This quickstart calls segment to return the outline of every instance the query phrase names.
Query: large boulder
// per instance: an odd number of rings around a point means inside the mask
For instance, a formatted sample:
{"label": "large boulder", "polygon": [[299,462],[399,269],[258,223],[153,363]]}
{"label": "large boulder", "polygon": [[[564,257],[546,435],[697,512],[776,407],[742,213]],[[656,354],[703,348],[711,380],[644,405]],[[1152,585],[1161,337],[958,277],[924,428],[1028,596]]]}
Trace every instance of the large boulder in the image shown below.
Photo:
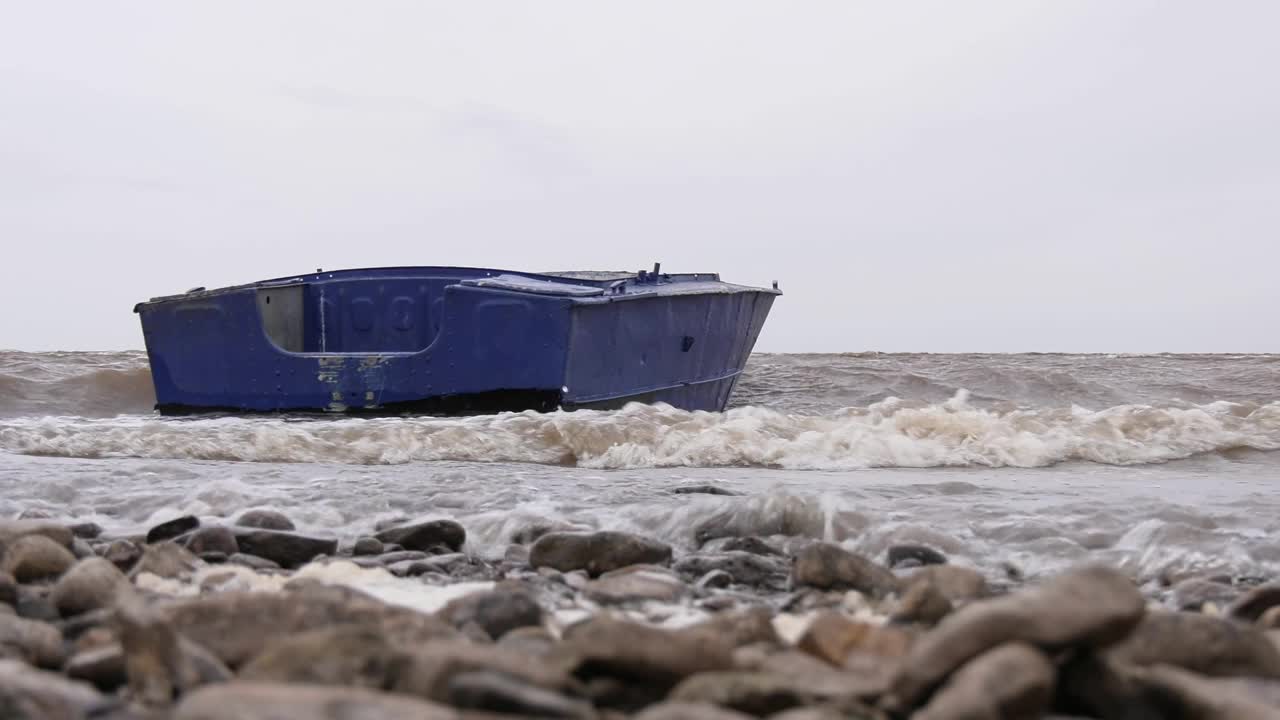
{"label": "large boulder", "polygon": [[235,522],[236,526],[251,528],[281,531],[293,531],[297,528],[290,519],[278,511],[263,509],[254,509],[242,513]]}
{"label": "large boulder", "polygon": [[542,536],[533,544],[530,554],[530,563],[534,568],[548,567],[564,572],[584,570],[593,577],[634,564],[666,564],[672,559],[672,548],[667,544],[634,534],[612,531],[601,531],[589,533],[567,532],[553,532]]}

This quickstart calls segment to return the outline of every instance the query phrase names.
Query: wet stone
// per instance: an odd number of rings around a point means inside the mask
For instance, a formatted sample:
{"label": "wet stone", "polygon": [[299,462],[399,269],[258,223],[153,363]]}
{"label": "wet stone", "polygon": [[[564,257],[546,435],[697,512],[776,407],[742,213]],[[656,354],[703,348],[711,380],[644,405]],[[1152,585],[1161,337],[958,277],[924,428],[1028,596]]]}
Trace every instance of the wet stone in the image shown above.
{"label": "wet stone", "polygon": [[930,584],[951,603],[956,604],[985,597],[990,593],[985,577],[978,571],[970,568],[953,565],[929,565],[910,572],[899,583],[906,590],[921,582]]}
{"label": "wet stone", "polygon": [[70,525],[68,528],[72,533],[76,537],[88,540],[92,540],[97,538],[103,533],[103,528],[97,524],[92,522],[84,522]]}
{"label": "wet stone", "polygon": [[145,542],[151,544],[174,539],[200,526],[200,522],[195,516],[187,515],[160,524],[153,527],[147,532]]}
{"label": "wet stone", "polygon": [[899,658],[905,655],[911,643],[911,637],[898,628],[880,626],[853,620],[836,611],[822,611],[815,616],[796,644],[797,648],[836,667],[843,667],[850,654],[856,652],[883,658]]}
{"label": "wet stone", "polygon": [[282,531],[294,531],[296,527],[292,521],[282,513],[276,511],[263,509],[254,509],[242,513],[236,520],[234,524],[240,527]]}
{"label": "wet stone", "polygon": [[733,584],[734,580],[733,576],[726,571],[717,569],[708,572],[696,581],[695,588],[701,591],[711,589],[715,589],[726,588]]}
{"label": "wet stone", "polygon": [[420,699],[359,688],[235,682],[202,688],[184,699],[175,710],[172,720],[280,720],[284,718],[305,718],[312,720],[457,720],[459,714],[455,710]]}
{"label": "wet stone", "polygon": [[891,568],[898,568],[904,561],[911,560],[922,566],[947,563],[947,557],[941,552],[928,546],[907,544],[891,546],[887,552],[887,565]]}
{"label": "wet stone", "polygon": [[779,590],[785,588],[789,569],[783,558],[762,555],[741,551],[729,551],[717,553],[696,553],[682,558],[674,563],[673,568],[676,572],[691,578],[698,578],[714,570],[718,570],[728,573],[736,584]]}
{"label": "wet stone", "polygon": [[353,551],[354,556],[375,556],[384,553],[384,546],[382,542],[376,538],[372,537],[361,537],[354,542]]}
{"label": "wet stone", "polygon": [[20,583],[33,582],[56,578],[77,562],[75,556],[65,547],[43,535],[34,534],[21,537],[9,543],[5,550],[0,570],[11,575]]}
{"label": "wet stone", "polygon": [[496,640],[519,628],[540,627],[544,619],[543,609],[530,592],[520,589],[500,585],[493,590],[471,593],[451,601],[437,613],[444,620],[455,627],[462,627],[473,622],[491,638]]}
{"label": "wet stone", "polygon": [[1207,605],[1212,605],[1218,607],[1225,607],[1233,603],[1240,594],[1239,590],[1229,584],[1198,578],[1191,578],[1178,583],[1172,590],[1172,601],[1175,609],[1179,610],[1200,612]]}
{"label": "wet stone", "polygon": [[82,559],[93,556],[96,554],[90,544],[82,538],[77,537],[73,539],[70,549],[76,559]]}
{"label": "wet stone", "polygon": [[242,553],[237,553],[225,559],[227,563],[241,566],[256,570],[277,570],[282,569],[280,565],[273,561],[253,555]]}
{"label": "wet stone", "polygon": [[444,519],[385,529],[375,534],[376,539],[384,543],[395,543],[409,550],[432,552],[437,548],[443,547],[455,552],[460,550],[465,542],[466,534],[462,526],[455,521]]}
{"label": "wet stone", "polygon": [[595,576],[631,565],[644,564],[664,564],[670,562],[672,555],[672,548],[664,543],[634,534],[611,531],[601,531],[592,533],[573,533],[561,532],[545,534],[535,542],[531,550],[530,563],[535,568],[549,567],[565,572],[582,569]]}
{"label": "wet stone", "polygon": [[375,557],[379,562],[385,565],[391,565],[396,563],[426,559],[429,555],[425,552],[414,550],[405,551],[387,552],[381,554]]}
{"label": "wet stone", "polygon": [[1043,653],[1031,646],[1020,644],[1001,645],[973,659],[952,676],[923,710],[912,715],[913,720],[950,720],[956,718],[1038,718],[1044,715],[1053,696],[1055,684],[1055,667]]}
{"label": "wet stone", "polygon": [[676,487],[671,490],[672,494],[682,495],[691,494],[700,494],[722,496],[738,496],[741,494],[719,485],[705,484],[698,484],[696,485],[681,485]]}
{"label": "wet stone", "polygon": [[117,594],[127,583],[125,576],[116,566],[104,558],[92,557],[80,561],[62,576],[51,589],[50,600],[64,618],[111,606]]}
{"label": "wet stone", "polygon": [[792,568],[792,578],[796,585],[813,587],[821,589],[855,590],[873,597],[881,597],[898,589],[898,578],[886,568],[866,558],[829,543],[814,543],[798,553]]}
{"label": "wet stone", "polygon": [[119,539],[111,542],[104,551],[103,557],[114,564],[123,571],[128,572],[141,557],[142,551],[135,543],[124,539]]}
{"label": "wet stone", "polygon": [[168,579],[187,577],[203,564],[198,558],[185,548],[172,541],[164,541],[155,544],[147,545],[143,551],[142,556],[133,566],[128,577],[133,578],[145,573]]}
{"label": "wet stone", "polygon": [[333,555],[337,548],[337,540],[330,538],[315,538],[288,532],[265,529],[236,528],[235,537],[240,553],[261,557],[272,561],[285,568],[294,569],[302,566],[321,555]]}
{"label": "wet stone", "polygon": [[686,587],[684,583],[669,573],[641,566],[636,568],[626,568],[608,573],[595,580],[590,581],[581,589],[585,595],[593,600],[603,603],[622,603],[640,601],[674,602],[686,593]]}
{"label": "wet stone", "polygon": [[210,526],[200,528],[191,533],[185,545],[192,552],[198,555],[215,552],[229,556],[239,552],[239,547],[233,531],[229,528],[221,526]]}
{"label": "wet stone", "polygon": [[67,661],[64,672],[70,678],[87,682],[104,692],[113,692],[128,683],[128,679],[123,648],[115,642],[78,652]]}
{"label": "wet stone", "polygon": [[708,633],[684,633],[598,616],[570,628],[562,644],[574,658],[575,674],[582,678],[599,675],[645,683],[662,692],[684,678],[699,672],[730,669],[733,665],[732,648],[726,638],[714,636]]}
{"label": "wet stone", "polygon": [[911,583],[902,594],[890,617],[891,621],[899,623],[917,623],[925,625],[934,625],[952,611],[953,607],[951,602],[932,581]]}
{"label": "wet stone", "polygon": [[1257,627],[1203,614],[1184,612],[1153,612],[1147,614],[1130,634],[1106,654],[1111,660],[1131,665],[1144,666],[1161,664],[1175,666],[1206,675],[1215,676],[1247,675],[1257,677],[1280,678],[1280,651]]}
{"label": "wet stone", "polygon": [[210,564],[221,564],[226,563],[228,559],[228,555],[223,552],[203,552],[198,555],[200,560]]}
{"label": "wet stone", "polygon": [[1227,613],[1230,617],[1249,622],[1257,621],[1270,610],[1280,606],[1280,583],[1261,585],[1251,589],[1236,600]]}

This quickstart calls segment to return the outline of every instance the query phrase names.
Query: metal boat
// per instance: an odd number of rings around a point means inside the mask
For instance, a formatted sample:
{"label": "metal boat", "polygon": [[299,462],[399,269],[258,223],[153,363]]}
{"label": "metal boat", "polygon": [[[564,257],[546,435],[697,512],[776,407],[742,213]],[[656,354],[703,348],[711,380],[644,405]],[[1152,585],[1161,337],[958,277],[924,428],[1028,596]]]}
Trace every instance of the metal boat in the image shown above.
{"label": "metal boat", "polygon": [[164,415],[203,412],[287,412],[471,414],[511,411],[619,407],[630,402],[663,403],[689,410],[723,411],[779,290],[728,284],[715,273],[668,274],[656,264],[652,271],[538,273],[458,267],[396,267],[324,271],[216,289],[199,289],[137,303],[159,409]]}

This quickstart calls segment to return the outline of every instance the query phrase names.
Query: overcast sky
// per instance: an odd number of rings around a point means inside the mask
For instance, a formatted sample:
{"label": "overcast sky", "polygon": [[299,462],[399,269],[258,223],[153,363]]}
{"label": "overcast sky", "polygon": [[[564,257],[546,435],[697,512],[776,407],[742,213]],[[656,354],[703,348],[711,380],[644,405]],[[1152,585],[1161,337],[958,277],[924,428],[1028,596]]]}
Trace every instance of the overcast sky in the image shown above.
{"label": "overcast sky", "polygon": [[757,349],[772,351],[1280,351],[1280,41],[1280,3],[1273,2],[679,2],[232,2],[0,2],[0,347],[36,350],[141,348],[134,303],[152,296],[326,268],[414,264],[498,266],[516,269],[639,269],[660,260],[668,271],[717,271],[725,280],[783,287]]}

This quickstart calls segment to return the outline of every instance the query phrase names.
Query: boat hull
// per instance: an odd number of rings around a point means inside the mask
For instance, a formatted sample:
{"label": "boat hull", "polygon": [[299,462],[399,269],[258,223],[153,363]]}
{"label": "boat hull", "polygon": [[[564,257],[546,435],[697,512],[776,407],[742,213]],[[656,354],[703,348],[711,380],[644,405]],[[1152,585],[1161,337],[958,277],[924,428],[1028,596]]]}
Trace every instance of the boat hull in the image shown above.
{"label": "boat hull", "polygon": [[619,407],[630,402],[660,402],[690,410],[723,411],[778,292],[727,285],[711,274],[591,280],[458,268],[394,268],[317,274],[152,300],[138,305],[160,413],[172,415],[211,412],[299,412],[458,415],[513,411]]}

